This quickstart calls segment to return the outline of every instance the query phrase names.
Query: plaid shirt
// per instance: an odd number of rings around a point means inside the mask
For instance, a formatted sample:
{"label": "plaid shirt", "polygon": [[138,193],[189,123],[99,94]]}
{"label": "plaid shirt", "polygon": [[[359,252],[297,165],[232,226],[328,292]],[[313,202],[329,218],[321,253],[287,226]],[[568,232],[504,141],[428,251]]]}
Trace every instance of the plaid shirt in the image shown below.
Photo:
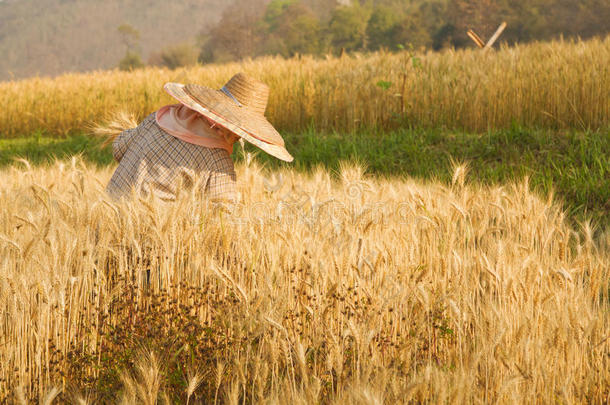
{"label": "plaid shirt", "polygon": [[235,200],[237,196],[236,187],[236,177],[232,159],[226,150],[195,145],[183,141],[165,132],[157,123],[153,112],[136,128],[124,131],[112,142],[113,156],[119,163],[106,189],[112,197],[117,198],[130,194],[133,187],[143,197],[152,194],[164,200],[174,200],[181,189],[194,189],[201,192],[213,200]]}

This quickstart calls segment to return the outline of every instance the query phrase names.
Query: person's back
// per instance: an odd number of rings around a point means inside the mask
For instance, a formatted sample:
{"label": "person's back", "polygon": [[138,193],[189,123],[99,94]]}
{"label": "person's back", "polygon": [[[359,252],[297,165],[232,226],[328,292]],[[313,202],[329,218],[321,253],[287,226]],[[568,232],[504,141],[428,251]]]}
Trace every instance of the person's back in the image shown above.
{"label": "person's back", "polygon": [[233,162],[228,151],[222,148],[212,148],[187,142],[172,135],[159,126],[153,112],[137,128],[126,130],[115,139],[112,145],[113,155],[119,164],[107,187],[107,191],[113,198],[119,198],[130,194],[134,187],[141,197],[146,197],[151,193],[162,200],[174,200],[182,187],[189,189],[194,188],[211,199],[234,200],[237,194],[235,184],[236,179]]}
{"label": "person's back", "polygon": [[237,200],[236,177],[231,155],[234,143],[242,138],[274,156],[286,161],[293,161],[292,157],[285,148],[283,138],[264,117],[270,88],[264,84],[241,73],[236,75],[219,91],[198,85],[184,85],[176,83],[167,83],[163,88],[180,103],[163,107],[149,116],[135,128],[121,132],[112,143],[114,157],[119,163],[107,187],[107,192],[115,198],[131,195],[132,191],[143,197],[154,196],[167,201],[175,200],[183,188],[194,189],[212,200]]}

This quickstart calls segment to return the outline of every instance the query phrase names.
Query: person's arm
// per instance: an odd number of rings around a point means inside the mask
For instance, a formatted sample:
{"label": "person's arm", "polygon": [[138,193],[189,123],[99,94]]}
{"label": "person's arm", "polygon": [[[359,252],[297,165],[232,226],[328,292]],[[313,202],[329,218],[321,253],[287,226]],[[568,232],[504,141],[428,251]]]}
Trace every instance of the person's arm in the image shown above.
{"label": "person's arm", "polygon": [[238,202],[239,198],[236,185],[236,175],[233,167],[227,167],[216,171],[212,171],[205,191],[209,199],[214,202],[220,202],[233,203]]}
{"label": "person's arm", "polygon": [[139,127],[126,130],[119,134],[112,143],[112,151],[114,159],[119,163],[127,150],[133,138],[137,132]]}

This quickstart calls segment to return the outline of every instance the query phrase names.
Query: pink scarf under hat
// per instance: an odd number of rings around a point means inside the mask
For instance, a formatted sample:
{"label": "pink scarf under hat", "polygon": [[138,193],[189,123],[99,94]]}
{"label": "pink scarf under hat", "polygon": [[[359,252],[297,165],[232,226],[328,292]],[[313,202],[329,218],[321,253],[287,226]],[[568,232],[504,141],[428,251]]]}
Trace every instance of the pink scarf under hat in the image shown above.
{"label": "pink scarf under hat", "polygon": [[159,126],[171,135],[188,143],[203,146],[210,148],[219,148],[227,150],[231,154],[233,150],[233,141],[216,133],[210,126],[206,119],[199,113],[181,104],[166,105],[156,112],[156,121]]}

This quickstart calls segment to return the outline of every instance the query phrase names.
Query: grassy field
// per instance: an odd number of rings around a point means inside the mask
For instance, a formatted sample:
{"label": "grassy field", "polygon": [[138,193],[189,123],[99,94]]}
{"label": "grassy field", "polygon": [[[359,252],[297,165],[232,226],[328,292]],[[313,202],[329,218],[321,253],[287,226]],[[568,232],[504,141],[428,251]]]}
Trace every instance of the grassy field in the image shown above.
{"label": "grassy field", "polygon": [[49,167],[6,167],[0,171],[0,314],[0,402],[134,403],[303,403],[368,404],[412,401],[419,403],[602,403],[610,399],[610,273],[609,240],[594,243],[590,228],[578,233],[570,227],[557,206],[534,195],[524,183],[489,186],[470,185],[464,167],[456,167],[450,185],[412,180],[387,180],[365,176],[358,166],[343,165],[335,178],[322,168],[305,175],[285,168],[269,173],[248,159],[237,168],[242,205],[212,210],[205,202],[186,193],[172,206],[144,200],[119,205],[105,199],[103,191],[112,169],[96,169],[74,160]]}
{"label": "grassy field", "polygon": [[[449,184],[452,178],[451,161],[467,162],[470,168],[469,181],[486,184],[500,184],[529,177],[532,190],[545,198],[552,194],[555,201],[563,204],[573,225],[589,219],[599,228],[597,234],[610,227],[610,131],[589,132],[513,129],[499,130],[479,135],[443,130],[402,130],[380,133],[363,130],[350,134],[332,133],[320,133],[310,130],[297,134],[284,134],[289,149],[296,158],[295,162],[287,165],[262,153],[257,154],[257,160],[269,168],[294,168],[305,172],[321,165],[335,173],[341,161],[356,161],[366,164],[367,172],[375,175],[436,180]],[[0,141],[0,167],[15,163],[17,158],[23,158],[33,164],[52,163],[56,158],[65,159],[79,153],[85,161],[101,166],[114,164],[110,150],[101,148],[99,140],[87,135],[81,135],[60,139],[37,136]],[[242,157],[241,150],[235,150],[234,159],[240,161]],[[255,152],[255,148],[248,146],[247,151]]]}
{"label": "grassy field", "polygon": [[[0,403],[111,403],[134,404],[181,403],[367,404],[376,403],[610,403],[610,96],[610,38],[579,42],[538,43],[490,52],[467,50],[417,55],[380,53],[318,60],[306,57],[287,60],[271,58],[173,71],[149,69],[126,73],[114,71],[0,83],[0,328]],[[296,162],[287,165],[249,147],[235,152],[241,203],[234,206],[211,206],[204,198],[186,193],[170,206],[154,201],[111,202],[103,191],[115,166],[110,151],[86,129],[118,110],[133,111],[140,118],[172,100],[160,90],[165,81],[196,82],[218,87],[241,69],[261,79],[273,88],[267,115],[281,131]]]}
{"label": "grassy field", "polygon": [[407,52],[397,54],[377,53],[319,60],[307,57],[288,60],[269,58],[224,65],[211,65],[176,71],[149,69],[129,73],[114,71],[62,76],[55,79],[38,78],[24,81],[0,83],[0,138],[19,137],[41,130],[48,136],[59,136],[83,129],[93,121],[102,119],[109,113],[122,109],[136,113],[141,118],[171,100],[161,89],[166,81],[193,82],[219,88],[236,72],[245,71],[269,84],[272,89],[267,116],[281,131],[300,132],[313,125],[319,131],[336,130],[343,133],[360,128],[390,129],[398,127],[447,128],[475,132],[513,127],[594,130],[610,127],[610,37],[582,42],[558,42],[529,44],[487,53],[475,49],[413,55]]}

